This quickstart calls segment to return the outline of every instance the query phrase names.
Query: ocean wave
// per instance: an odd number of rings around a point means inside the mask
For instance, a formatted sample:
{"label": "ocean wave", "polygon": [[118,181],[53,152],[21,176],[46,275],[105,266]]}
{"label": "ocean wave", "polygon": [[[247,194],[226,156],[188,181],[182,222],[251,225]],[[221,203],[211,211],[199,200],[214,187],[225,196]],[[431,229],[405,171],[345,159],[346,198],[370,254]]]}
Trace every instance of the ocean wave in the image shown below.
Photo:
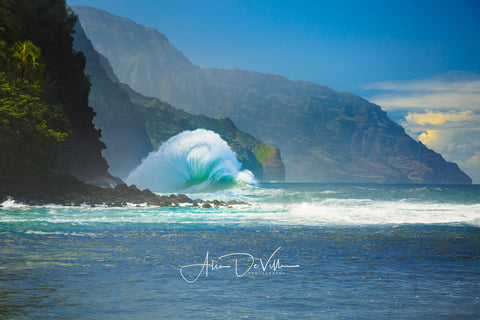
{"label": "ocean wave", "polygon": [[0,204],[0,209],[7,209],[5,210],[14,209],[28,209],[29,207],[30,206],[23,203],[15,201],[14,199],[10,198],[1,203]]}
{"label": "ocean wave", "polygon": [[325,224],[346,225],[385,225],[408,224],[463,224],[475,226],[480,226],[480,204],[472,205],[445,204],[439,203],[426,203],[422,204],[406,201],[376,201],[361,199],[336,199],[334,200],[328,200],[317,203],[303,203],[291,209],[292,220],[302,221],[308,224],[317,225]]}
{"label": "ocean wave", "polygon": [[46,231],[32,230],[28,230],[23,233],[28,234],[36,235],[49,236],[51,235],[56,236],[67,236],[86,237],[97,237],[100,235],[95,233],[74,232],[70,232],[52,231]]}
{"label": "ocean wave", "polygon": [[150,153],[137,168],[130,173],[127,179],[127,184],[134,184],[143,189],[148,188],[157,192],[183,192],[187,193],[219,190],[248,184],[257,185],[254,175],[248,170],[241,170],[241,165],[228,145],[219,135],[212,131],[201,129],[191,131],[185,131],[171,138],[161,145],[158,151]]}

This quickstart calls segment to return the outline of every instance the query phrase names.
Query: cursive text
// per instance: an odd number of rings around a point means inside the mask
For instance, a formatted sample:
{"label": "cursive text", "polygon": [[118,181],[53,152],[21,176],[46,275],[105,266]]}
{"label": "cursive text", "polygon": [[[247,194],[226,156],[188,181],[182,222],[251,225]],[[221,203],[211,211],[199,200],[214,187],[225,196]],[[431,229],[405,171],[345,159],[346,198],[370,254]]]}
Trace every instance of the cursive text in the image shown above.
{"label": "cursive text", "polygon": [[189,283],[194,283],[204,274],[206,278],[212,272],[224,269],[233,269],[236,277],[243,277],[252,272],[260,273],[261,272],[279,272],[285,268],[298,268],[300,265],[287,265],[281,264],[280,259],[275,257],[275,256],[282,247],[278,247],[269,257],[267,260],[256,258],[252,255],[248,253],[231,253],[220,256],[215,259],[210,258],[208,250],[206,253],[203,263],[193,264],[182,266],[180,269],[180,274],[185,281]]}

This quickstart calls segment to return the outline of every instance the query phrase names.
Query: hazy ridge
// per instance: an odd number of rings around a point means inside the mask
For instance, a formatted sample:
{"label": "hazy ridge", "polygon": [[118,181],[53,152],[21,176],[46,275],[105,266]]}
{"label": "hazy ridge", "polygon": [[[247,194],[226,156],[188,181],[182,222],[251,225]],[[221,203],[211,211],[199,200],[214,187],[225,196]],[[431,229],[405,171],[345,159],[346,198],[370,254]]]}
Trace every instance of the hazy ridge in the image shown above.
{"label": "hazy ridge", "polygon": [[156,98],[146,97],[134,91],[127,85],[120,83],[106,58],[97,53],[86,36],[80,24],[77,24],[74,39],[75,49],[84,53],[86,57],[86,72],[90,77],[92,84],[89,100],[97,115],[94,119],[95,125],[102,130],[102,139],[107,147],[103,153],[109,164],[111,173],[123,179],[152,151],[157,148],[165,141],[171,137],[185,130],[191,130],[202,128],[217,132],[229,145],[235,152],[239,160],[245,168],[253,172],[258,179],[263,180],[284,181],[285,173],[279,150],[264,144],[249,134],[240,131],[230,119],[214,119],[206,116],[194,115],[176,108]]}
{"label": "hazy ridge", "polygon": [[195,66],[158,31],[141,26],[128,19],[112,15],[102,10],[85,7],[74,7],[88,36],[97,50],[109,60],[119,79],[141,93],[156,97],[189,112],[220,118],[227,117],[233,120],[240,130],[248,132],[268,144],[281,149],[288,181],[342,182],[421,183],[471,183],[471,179],[454,164],[444,160],[441,155],[429,149],[406,134],[403,128],[391,120],[380,107],[352,94],[336,92],[327,87],[307,82],[289,80],[281,76],[238,70],[201,69]]}

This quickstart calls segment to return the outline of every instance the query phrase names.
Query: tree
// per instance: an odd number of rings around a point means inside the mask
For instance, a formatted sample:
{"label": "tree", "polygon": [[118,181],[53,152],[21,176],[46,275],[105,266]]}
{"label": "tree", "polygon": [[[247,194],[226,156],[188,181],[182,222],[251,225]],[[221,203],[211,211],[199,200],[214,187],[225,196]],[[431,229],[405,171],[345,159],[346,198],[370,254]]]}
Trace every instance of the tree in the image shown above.
{"label": "tree", "polygon": [[[90,83],[84,72],[85,58],[82,53],[74,52],[72,48],[74,25],[77,20],[76,16],[68,12],[65,0],[0,0],[0,73],[2,73],[0,96],[0,176],[7,173],[11,175],[23,173],[48,173],[48,168],[54,169],[58,173],[67,173],[84,180],[107,174],[108,166],[100,151],[106,146],[99,140],[101,132],[95,129],[92,120],[95,115],[92,108],[88,106],[88,98]],[[57,166],[52,168],[54,160]]]}
{"label": "tree", "polygon": [[15,75],[15,85],[21,89],[24,85],[24,81],[28,81],[31,85],[39,84],[43,72],[44,66],[41,60],[41,50],[30,41],[26,40],[21,42],[16,42],[13,46],[11,55],[8,63],[13,70],[12,70]]}
{"label": "tree", "polygon": [[0,151],[0,176],[45,173],[52,168],[56,158],[56,146],[58,142],[65,140],[68,135],[68,120],[60,107],[43,103],[39,98],[29,94],[23,93],[9,82],[5,73],[0,72]]}

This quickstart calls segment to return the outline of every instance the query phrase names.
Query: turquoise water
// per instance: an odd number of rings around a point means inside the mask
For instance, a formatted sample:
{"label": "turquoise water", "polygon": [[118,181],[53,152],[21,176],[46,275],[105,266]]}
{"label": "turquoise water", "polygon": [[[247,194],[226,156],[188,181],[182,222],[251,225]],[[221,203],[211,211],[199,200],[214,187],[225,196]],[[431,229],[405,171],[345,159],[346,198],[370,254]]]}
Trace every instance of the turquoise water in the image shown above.
{"label": "turquoise water", "polygon": [[270,183],[213,193],[190,195],[194,198],[247,201],[250,205],[205,209],[184,207],[158,208],[132,206],[121,208],[62,207],[58,206],[30,207],[7,200],[0,209],[0,319],[190,319],[194,318],[309,319],[477,319],[480,311],[480,186],[297,184]]}

